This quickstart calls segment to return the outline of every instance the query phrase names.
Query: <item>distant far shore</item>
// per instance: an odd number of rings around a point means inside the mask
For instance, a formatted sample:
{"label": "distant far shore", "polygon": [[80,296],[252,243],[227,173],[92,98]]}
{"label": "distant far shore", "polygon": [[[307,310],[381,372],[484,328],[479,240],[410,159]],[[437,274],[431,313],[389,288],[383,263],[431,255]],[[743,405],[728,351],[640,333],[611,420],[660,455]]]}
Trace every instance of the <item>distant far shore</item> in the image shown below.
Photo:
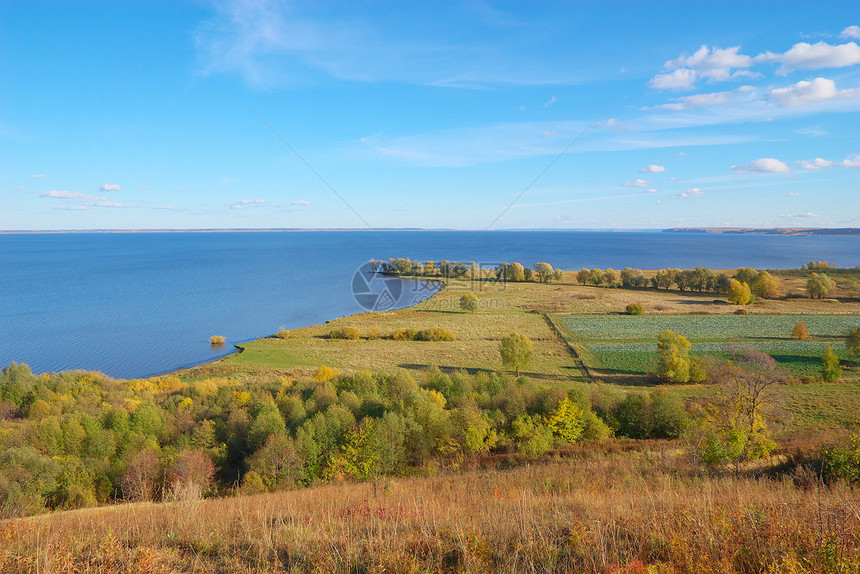
{"label": "distant far shore", "polygon": [[70,230],[0,230],[0,235],[70,234],[92,234],[96,233],[113,234],[174,233],[243,233],[266,232],[352,232],[356,231],[401,232],[441,231],[460,232],[480,231],[484,232],[491,231],[526,232],[530,231],[551,232],[644,232],[735,234],[768,235],[837,236],[860,236],[860,228],[753,228],[731,227],[702,227],[659,229],[573,229],[551,228],[480,230],[476,229],[426,228],[358,228],[218,228],[196,229],[92,229]]}
{"label": "distant far shore", "polygon": [[679,233],[714,233],[737,234],[778,235],[828,236],[860,236],[860,228],[752,228],[710,227],[696,227],[694,228],[675,228],[663,230],[664,232]]}

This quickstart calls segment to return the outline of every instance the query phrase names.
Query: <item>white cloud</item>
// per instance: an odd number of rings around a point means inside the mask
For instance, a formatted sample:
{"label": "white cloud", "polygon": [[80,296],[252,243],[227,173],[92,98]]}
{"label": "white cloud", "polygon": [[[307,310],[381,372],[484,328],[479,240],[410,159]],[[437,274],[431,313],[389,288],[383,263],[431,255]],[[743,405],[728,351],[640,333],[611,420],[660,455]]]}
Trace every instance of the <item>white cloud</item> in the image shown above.
{"label": "white cloud", "polygon": [[853,25],[847,27],[841,32],[840,37],[845,38],[849,38],[860,39],[860,26]]}
{"label": "white cloud", "polygon": [[715,92],[713,93],[699,94],[671,99],[672,102],[651,107],[643,109],[663,109],[681,111],[693,108],[706,107],[728,103],[730,99],[731,92]]}
{"label": "white cloud", "polygon": [[658,193],[658,190],[654,188],[650,188],[646,190],[646,193],[652,194],[654,193]]}
{"label": "white cloud", "polygon": [[778,54],[767,52],[756,57],[756,61],[778,62],[783,65],[775,72],[780,75],[786,75],[792,71],[798,69],[842,68],[860,63],[860,46],[853,42],[837,45],[831,45],[824,42],[813,44],[802,42],[795,45],[783,54]]}
{"label": "white cloud", "polygon": [[89,195],[78,192],[67,191],[61,190],[51,190],[40,194],[40,197],[44,197],[66,199],[75,199],[90,198]]}
{"label": "white cloud", "polygon": [[33,174],[32,173],[31,178],[38,179],[43,179],[47,177],[45,174]]}
{"label": "white cloud", "polygon": [[804,169],[815,170],[832,167],[835,163],[833,161],[827,160],[820,158],[816,158],[811,162],[804,160],[798,162]]}
{"label": "white cloud", "polygon": [[706,193],[697,187],[692,187],[683,192],[679,193],[673,195],[674,198],[687,198],[699,196],[703,195]]}
{"label": "white cloud", "polygon": [[540,137],[543,138],[547,138],[554,137],[558,136],[558,132],[554,130],[550,131],[544,131]]}
{"label": "white cloud", "polygon": [[811,81],[801,81],[784,88],[776,88],[768,91],[767,98],[783,107],[792,107],[822,101],[835,99],[860,98],[860,88],[842,90],[838,90],[834,81],[826,78],[818,77]]}
{"label": "white cloud", "polygon": [[127,207],[131,207],[117,202],[111,201],[97,201],[97,202],[86,204],[96,207],[122,208]]}
{"label": "white cloud", "polygon": [[71,210],[88,210],[92,208],[86,205],[61,205],[59,206],[54,206],[54,209]]}
{"label": "white cloud", "polygon": [[790,192],[785,195],[789,196],[794,197],[800,196],[800,193],[796,192]]}
{"label": "white cloud", "polygon": [[292,202],[291,201],[291,205],[298,206],[309,206],[312,204],[308,201],[304,200],[296,200]]}
{"label": "white cloud", "polygon": [[693,89],[697,78],[697,74],[694,70],[683,68],[666,74],[659,74],[655,76],[650,80],[648,85],[653,88],[663,90],[668,90]]}
{"label": "white cloud", "polygon": [[545,108],[549,108],[552,105],[558,101],[558,99],[556,96],[552,96],[544,105]]}
{"label": "white cloud", "polygon": [[105,184],[101,186],[100,186],[98,190],[103,192],[110,191],[121,191],[122,189],[120,185],[116,184]]}
{"label": "white cloud", "polygon": [[744,70],[732,72],[732,69],[740,68],[745,69],[753,65],[754,61],[752,57],[738,53],[740,46],[723,49],[714,48],[710,49],[704,45],[690,57],[682,57],[666,62],[664,69],[675,69],[686,68],[694,70],[702,77],[714,81],[725,81],[743,75],[752,75]]}
{"label": "white cloud", "polygon": [[665,167],[660,165],[651,164],[647,167],[639,170],[640,173],[661,173],[665,171]]}
{"label": "white cloud", "polygon": [[820,217],[820,215],[812,212],[807,212],[805,213],[797,214],[791,215],[793,214],[782,214],[779,216],[783,218],[794,219],[807,219],[811,218]]}
{"label": "white cloud", "polygon": [[241,200],[237,202],[229,203],[225,204],[231,209],[239,209],[261,205],[267,202],[263,199],[252,199],[250,200]]}
{"label": "white cloud", "polygon": [[852,155],[848,157],[839,164],[844,167],[855,168],[860,168],[860,153],[852,154]]}
{"label": "white cloud", "polygon": [[774,158],[761,158],[755,160],[748,164],[741,166],[732,166],[731,169],[737,173],[749,172],[760,173],[784,173],[792,171],[784,162]]}
{"label": "white cloud", "polygon": [[635,179],[637,180],[624,182],[622,185],[625,187],[630,187],[641,188],[648,187],[649,183],[647,180],[641,179]]}

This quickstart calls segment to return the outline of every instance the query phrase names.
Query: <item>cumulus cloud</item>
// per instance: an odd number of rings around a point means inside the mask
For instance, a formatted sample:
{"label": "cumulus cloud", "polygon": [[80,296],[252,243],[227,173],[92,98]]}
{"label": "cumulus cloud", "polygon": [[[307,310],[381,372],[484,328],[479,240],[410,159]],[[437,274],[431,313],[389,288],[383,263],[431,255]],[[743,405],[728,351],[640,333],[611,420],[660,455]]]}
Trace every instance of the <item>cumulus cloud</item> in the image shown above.
{"label": "cumulus cloud", "polygon": [[847,27],[841,32],[840,36],[843,38],[847,38],[860,39],[860,26],[853,25]]}
{"label": "cumulus cloud", "polygon": [[699,196],[703,195],[706,193],[697,187],[692,187],[683,192],[679,193],[673,195],[674,198],[687,198]]}
{"label": "cumulus cloud", "polygon": [[308,201],[304,200],[296,200],[292,202],[291,201],[291,205],[298,206],[309,206],[312,204]]}
{"label": "cumulus cloud", "polygon": [[803,160],[798,162],[804,169],[815,170],[832,167],[835,163],[833,161],[827,160],[820,158],[816,158],[811,162]]}
{"label": "cumulus cloud", "polygon": [[682,57],[666,62],[664,69],[678,69],[685,68],[695,70],[700,77],[716,81],[725,81],[741,75],[752,75],[744,70],[733,71],[731,70],[748,68],[754,64],[753,58],[747,55],[739,54],[740,46],[723,49],[715,48],[711,49],[704,45],[690,57]]}
{"label": "cumulus cloud", "polygon": [[98,191],[106,192],[113,191],[121,191],[122,189],[120,185],[116,184],[112,184],[108,183],[110,184],[105,184],[99,187]]}
{"label": "cumulus cloud", "polygon": [[842,90],[838,90],[834,81],[826,78],[818,77],[811,81],[801,81],[784,88],[775,88],[768,91],[767,98],[783,107],[793,107],[806,104],[834,99],[855,98],[860,97],[860,88]]}
{"label": "cumulus cloud", "polygon": [[650,80],[648,85],[653,88],[663,90],[674,89],[672,90],[690,89],[694,89],[694,84],[697,78],[697,73],[693,70],[685,68],[681,68],[669,73],[656,75]]}
{"label": "cumulus cloud", "polygon": [[807,69],[838,68],[850,66],[860,63],[860,46],[853,42],[837,45],[832,45],[822,42],[812,44],[801,42],[782,54],[767,52],[756,57],[756,61],[777,62],[783,65],[775,72],[780,75],[786,75],[796,69]]}
{"label": "cumulus cloud", "polygon": [[622,184],[625,187],[641,188],[648,187],[649,183],[647,180],[641,179],[637,179],[632,181],[627,181]]}
{"label": "cumulus cloud", "polygon": [[40,197],[44,197],[64,199],[78,199],[89,198],[89,195],[78,192],[69,191],[61,190],[50,190],[40,194]]}
{"label": "cumulus cloud", "polygon": [[239,209],[262,205],[266,202],[264,199],[252,199],[248,200],[241,200],[237,202],[229,203],[225,204],[231,209]]}
{"label": "cumulus cloud", "polygon": [[33,174],[32,173],[31,178],[38,179],[43,179],[47,177],[45,174]]}
{"label": "cumulus cloud", "polygon": [[858,154],[853,154],[848,157],[839,164],[844,167],[853,168],[860,168],[860,153],[856,153]]}
{"label": "cumulus cloud", "polygon": [[756,173],[786,173],[791,171],[789,167],[783,162],[774,158],[761,158],[755,160],[748,164],[740,166],[732,166],[731,169],[737,173],[751,172]]}
{"label": "cumulus cloud", "polygon": [[665,171],[665,167],[660,165],[652,164],[648,166],[639,170],[640,173],[661,173]]}

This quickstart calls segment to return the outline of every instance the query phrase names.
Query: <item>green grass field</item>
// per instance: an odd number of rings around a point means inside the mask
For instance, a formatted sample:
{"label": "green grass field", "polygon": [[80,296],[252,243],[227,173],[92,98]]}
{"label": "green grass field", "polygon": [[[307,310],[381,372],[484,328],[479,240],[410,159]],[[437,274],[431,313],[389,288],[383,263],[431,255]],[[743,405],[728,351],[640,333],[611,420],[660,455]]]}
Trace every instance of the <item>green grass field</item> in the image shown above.
{"label": "green grass field", "polygon": [[[858,315],[820,315],[806,314],[784,315],[653,315],[637,316],[615,315],[567,315],[557,317],[574,343],[580,348],[583,361],[591,368],[609,375],[643,375],[654,370],[656,362],[656,345],[658,333],[670,329],[690,339],[693,354],[727,358],[736,350],[754,348],[770,355],[797,376],[815,376],[820,372],[820,359],[827,344],[831,346],[846,366],[857,366],[845,352],[844,337],[851,328],[860,325]],[[789,336],[796,321],[803,321],[809,329],[812,339],[804,341],[794,340]]]}

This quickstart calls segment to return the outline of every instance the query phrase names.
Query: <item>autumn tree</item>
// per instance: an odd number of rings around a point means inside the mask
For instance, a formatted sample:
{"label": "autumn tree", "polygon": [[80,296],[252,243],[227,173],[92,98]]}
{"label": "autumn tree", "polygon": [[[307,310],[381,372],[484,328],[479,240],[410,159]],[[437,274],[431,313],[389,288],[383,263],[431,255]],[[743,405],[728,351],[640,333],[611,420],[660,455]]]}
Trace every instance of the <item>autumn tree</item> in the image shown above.
{"label": "autumn tree", "polygon": [[549,282],[554,276],[554,272],[553,267],[549,263],[543,262],[539,262],[534,264],[534,270],[538,280],[538,282],[543,283]]}
{"label": "autumn tree", "polygon": [[503,365],[514,369],[518,377],[520,373],[520,370],[528,367],[531,363],[533,359],[532,343],[530,339],[524,335],[514,332],[502,338],[499,349]]}
{"label": "autumn tree", "polygon": [[792,338],[798,340],[807,340],[811,338],[806,324],[802,321],[797,321],[794,326],[792,330]]}
{"label": "autumn tree", "polygon": [[745,305],[749,303],[751,298],[751,292],[747,283],[742,283],[735,279],[730,284],[727,294],[727,299],[731,302],[737,305]]}
{"label": "autumn tree", "polygon": [[589,282],[591,277],[591,273],[589,269],[583,268],[577,273],[576,278],[577,282],[581,285],[585,285]]}
{"label": "autumn tree", "polygon": [[718,385],[718,394],[705,405],[700,420],[696,447],[702,462],[709,466],[718,466],[725,463],[733,463],[737,472],[741,463],[767,456],[775,447],[767,421],[780,400],[774,388],[785,380],[783,373],[777,369],[776,360],[757,350],[737,352],[730,363],[721,363],[714,368],[710,376]]}
{"label": "autumn tree", "polygon": [[812,273],[807,282],[807,288],[810,298],[816,298],[821,299],[828,295],[830,290],[835,287],[835,282],[824,273]]}
{"label": "autumn tree", "polygon": [[759,297],[770,299],[774,299],[783,296],[782,282],[778,278],[774,277],[767,271],[760,271],[749,285],[752,293]]}

